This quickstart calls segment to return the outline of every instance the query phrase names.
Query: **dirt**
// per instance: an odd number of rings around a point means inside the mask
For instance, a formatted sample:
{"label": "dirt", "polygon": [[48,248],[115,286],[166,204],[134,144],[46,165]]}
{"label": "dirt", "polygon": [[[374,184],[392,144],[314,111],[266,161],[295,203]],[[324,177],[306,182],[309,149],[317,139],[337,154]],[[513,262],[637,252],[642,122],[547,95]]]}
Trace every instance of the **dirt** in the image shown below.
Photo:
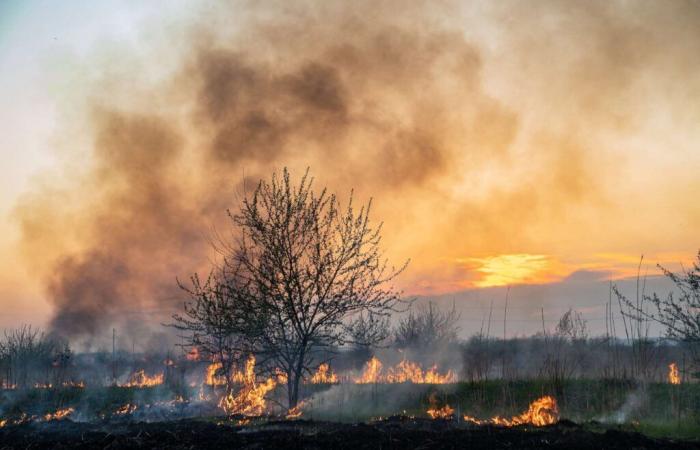
{"label": "dirt", "polygon": [[471,426],[448,421],[393,417],[370,423],[347,424],[326,422],[265,420],[245,425],[235,425],[228,421],[213,422],[195,420],[143,423],[102,424],[73,422],[69,420],[11,426],[0,429],[0,449],[124,449],[128,448],[189,449],[241,448],[252,449],[279,448],[321,449],[403,449],[407,448],[440,449],[462,448],[477,449],[540,449],[544,448],[563,449],[700,449],[700,443],[694,442],[653,439],[638,433],[618,430],[594,431],[567,421],[541,428],[526,426],[507,428],[488,426]]}

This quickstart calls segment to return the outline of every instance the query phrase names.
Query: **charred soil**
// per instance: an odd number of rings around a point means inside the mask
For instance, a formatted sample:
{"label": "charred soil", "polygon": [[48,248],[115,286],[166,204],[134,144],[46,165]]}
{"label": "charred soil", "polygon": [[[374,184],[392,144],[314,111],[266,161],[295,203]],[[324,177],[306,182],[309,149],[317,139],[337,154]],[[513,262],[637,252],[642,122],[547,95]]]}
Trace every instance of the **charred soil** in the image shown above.
{"label": "charred soil", "polygon": [[519,426],[515,427],[473,426],[442,420],[431,420],[402,417],[393,417],[369,423],[350,424],[301,420],[297,421],[258,421],[244,425],[234,425],[228,421],[215,422],[195,420],[143,423],[102,424],[73,422],[68,420],[10,426],[0,429],[0,449],[116,449],[139,448],[177,449],[256,448],[353,449],[372,448],[395,449],[415,448],[524,449],[556,448],[565,449],[662,449],[700,449],[700,443],[696,442],[655,439],[634,432],[610,429],[598,432],[568,421],[545,427]]}

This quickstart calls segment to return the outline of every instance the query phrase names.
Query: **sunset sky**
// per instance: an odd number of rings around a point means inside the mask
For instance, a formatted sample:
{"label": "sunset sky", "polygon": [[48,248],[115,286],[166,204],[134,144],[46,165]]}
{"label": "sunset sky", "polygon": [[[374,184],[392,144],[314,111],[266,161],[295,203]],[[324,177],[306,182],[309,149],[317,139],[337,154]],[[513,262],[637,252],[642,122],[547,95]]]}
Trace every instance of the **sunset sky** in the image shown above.
{"label": "sunset sky", "polygon": [[[3,174],[0,195],[0,329],[27,322],[42,326],[64,326],[105,312],[106,320],[75,328],[75,335],[95,333],[112,322],[130,322],[135,314],[168,314],[180,302],[174,280],[205,269],[211,260],[210,236],[226,228],[226,209],[238,205],[244,184],[288,166],[296,177],[309,167],[317,186],[327,186],[344,199],[354,187],[356,202],[373,198],[373,219],[384,222],[384,246],[395,265],[410,259],[409,268],[397,282],[406,294],[450,297],[466,303],[481,291],[486,298],[505,286],[514,286],[512,303],[528,318],[545,304],[584,309],[592,306],[581,299],[608,293],[591,288],[636,275],[640,254],[644,254],[643,274],[658,276],[657,262],[676,270],[693,259],[700,244],[700,3],[677,1],[580,1],[348,2],[26,1],[0,1],[0,148]],[[517,285],[558,286],[557,290],[523,290],[519,301]]]}

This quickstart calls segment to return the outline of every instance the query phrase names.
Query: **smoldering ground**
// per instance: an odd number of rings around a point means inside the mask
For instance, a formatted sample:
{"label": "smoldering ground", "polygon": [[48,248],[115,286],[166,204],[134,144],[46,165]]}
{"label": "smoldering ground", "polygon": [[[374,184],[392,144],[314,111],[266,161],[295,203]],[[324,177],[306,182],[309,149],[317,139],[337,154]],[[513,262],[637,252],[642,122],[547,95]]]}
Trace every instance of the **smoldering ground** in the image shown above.
{"label": "smoldering ground", "polygon": [[[50,325],[55,332],[94,345],[109,337],[111,325],[133,334],[163,320],[180,307],[182,296],[174,280],[206,269],[214,258],[210,244],[213,235],[230,233],[226,213],[256,180],[288,165],[297,176],[310,167],[318,185],[346,195],[353,186],[359,199],[376,198],[374,217],[384,221],[388,255],[399,264],[411,256],[415,262],[400,282],[409,290],[455,288],[468,276],[444,261],[474,252],[509,252],[514,246],[537,247],[545,238],[559,249],[578,248],[563,230],[570,225],[595,228],[600,210],[591,213],[594,202],[613,215],[621,208],[611,194],[617,170],[630,162],[605,151],[645,124],[652,114],[642,94],[654,89],[643,81],[655,76],[663,86],[699,64],[692,38],[673,50],[678,59],[663,57],[664,44],[675,36],[695,38],[698,30],[688,26],[671,32],[665,25],[679,18],[689,24],[698,11],[689,4],[591,3],[568,8],[555,2],[538,2],[534,9],[507,2],[491,6],[445,2],[312,2],[268,2],[209,3],[198,8],[188,21],[162,31],[164,38],[145,42],[137,49],[127,45],[100,49],[76,77],[78,111],[58,134],[89,136],[88,142],[61,150],[68,161],[60,174],[48,174],[20,201],[17,212],[23,231],[23,250],[31,267],[43,281],[55,312]],[[564,55],[560,66],[549,67],[546,60]],[[524,80],[520,90],[503,82]],[[671,109],[683,95],[667,100]],[[624,228],[627,219],[610,226]],[[693,113],[677,109],[687,119]]]}

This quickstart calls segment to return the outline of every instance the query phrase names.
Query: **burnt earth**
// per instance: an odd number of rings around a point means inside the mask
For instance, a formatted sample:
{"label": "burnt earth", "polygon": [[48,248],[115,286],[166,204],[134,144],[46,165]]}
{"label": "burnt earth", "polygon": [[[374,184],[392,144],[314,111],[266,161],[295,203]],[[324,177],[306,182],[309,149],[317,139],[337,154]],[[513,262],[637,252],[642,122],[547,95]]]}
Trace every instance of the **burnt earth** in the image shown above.
{"label": "burnt earth", "polygon": [[462,448],[469,449],[537,449],[546,448],[569,449],[679,449],[700,448],[697,442],[652,439],[638,433],[614,430],[594,432],[567,421],[541,428],[523,426],[508,428],[489,426],[470,426],[447,421],[394,417],[370,423],[349,424],[307,421],[266,421],[242,426],[193,420],[146,423],[96,424],[61,421],[10,426],[0,429],[0,449],[123,449],[130,448],[185,449],[246,448],[361,449],[369,448],[396,449],[417,448],[440,449]]}

